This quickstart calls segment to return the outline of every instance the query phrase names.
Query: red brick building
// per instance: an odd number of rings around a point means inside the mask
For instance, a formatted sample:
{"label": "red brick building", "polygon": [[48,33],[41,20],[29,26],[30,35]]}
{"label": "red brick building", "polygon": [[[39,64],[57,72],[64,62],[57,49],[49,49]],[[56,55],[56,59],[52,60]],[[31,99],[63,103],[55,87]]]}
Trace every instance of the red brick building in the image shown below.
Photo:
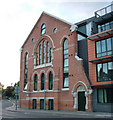
{"label": "red brick building", "polygon": [[86,74],[83,67],[83,59],[79,58],[78,55],[77,29],[77,26],[69,23],[63,20],[44,12],[43,12],[24,43],[21,49],[20,82],[20,89],[19,106],[23,108],[36,109],[63,110],[88,111],[92,111],[91,98],[92,90],[90,84],[90,83]]}

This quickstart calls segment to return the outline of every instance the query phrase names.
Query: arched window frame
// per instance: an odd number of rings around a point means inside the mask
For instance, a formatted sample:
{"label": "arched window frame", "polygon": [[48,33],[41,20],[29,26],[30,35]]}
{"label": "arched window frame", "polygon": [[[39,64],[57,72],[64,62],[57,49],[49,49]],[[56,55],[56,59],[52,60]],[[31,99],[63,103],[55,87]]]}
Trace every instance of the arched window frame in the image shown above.
{"label": "arched window frame", "polygon": [[46,32],[46,25],[44,24],[42,24],[41,29],[41,35],[44,35]]}
{"label": "arched window frame", "polygon": [[68,88],[69,86],[69,65],[68,52],[68,40],[66,37],[63,42],[63,88]]}
{"label": "arched window frame", "polygon": [[52,90],[53,88],[53,74],[50,70],[49,77],[49,90]]}
{"label": "arched window frame", "polygon": [[37,91],[37,87],[38,77],[36,73],[34,76],[34,91]]}
{"label": "arched window frame", "polygon": [[41,78],[41,90],[44,90],[44,85],[45,79],[45,75],[46,74],[42,73]]}
{"label": "arched window frame", "polygon": [[28,53],[26,51],[25,56],[25,66],[24,70],[25,68],[24,77],[24,90],[28,89],[26,88],[28,75]]}

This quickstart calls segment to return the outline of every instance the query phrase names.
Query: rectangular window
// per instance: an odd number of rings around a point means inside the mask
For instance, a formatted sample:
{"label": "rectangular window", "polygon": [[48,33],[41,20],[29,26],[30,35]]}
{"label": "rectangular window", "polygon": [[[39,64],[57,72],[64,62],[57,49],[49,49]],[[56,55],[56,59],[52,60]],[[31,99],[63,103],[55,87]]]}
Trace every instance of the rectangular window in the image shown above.
{"label": "rectangular window", "polygon": [[52,59],[52,49],[50,47],[50,63]]}
{"label": "rectangular window", "polygon": [[47,63],[49,63],[49,42],[47,42]]}
{"label": "rectangular window", "polygon": [[36,65],[38,65],[38,58],[39,60],[38,56],[38,52],[36,55]]}
{"label": "rectangular window", "polygon": [[40,99],[40,109],[43,110],[44,110],[44,99]]}
{"label": "rectangular window", "polygon": [[105,88],[103,89],[99,89],[97,90],[98,94],[97,95],[98,103],[113,103],[113,93],[112,95],[113,91],[113,88]]}
{"label": "rectangular window", "polygon": [[109,22],[108,22],[104,24],[100,25],[98,25],[98,33],[104,31],[108,30],[112,28],[113,28],[113,21]]}
{"label": "rectangular window", "polygon": [[49,99],[49,106],[48,110],[53,110],[54,108],[54,104],[53,99]]}
{"label": "rectangular window", "polygon": [[106,40],[97,41],[96,44],[96,57],[102,57],[108,55],[112,55],[113,53],[113,39],[112,41],[113,37],[111,38],[105,39]]}
{"label": "rectangular window", "polygon": [[113,62],[106,62],[108,63],[103,63],[97,64],[97,80],[98,82],[103,81],[109,81],[113,80]]}

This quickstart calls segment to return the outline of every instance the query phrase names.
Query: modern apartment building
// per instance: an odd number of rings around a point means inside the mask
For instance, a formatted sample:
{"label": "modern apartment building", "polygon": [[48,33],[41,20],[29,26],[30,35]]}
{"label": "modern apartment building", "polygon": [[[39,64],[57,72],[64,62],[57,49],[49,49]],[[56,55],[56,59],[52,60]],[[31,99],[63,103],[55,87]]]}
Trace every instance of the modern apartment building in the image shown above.
{"label": "modern apartment building", "polygon": [[63,110],[84,111],[97,111],[112,112],[111,106],[113,105],[113,44],[113,6],[112,4],[100,10],[95,12],[95,16],[83,21],[79,22],[74,25],[52,15],[45,12],[43,12],[24,43],[21,49],[20,79],[20,89],[19,106],[24,108],[33,109]]}

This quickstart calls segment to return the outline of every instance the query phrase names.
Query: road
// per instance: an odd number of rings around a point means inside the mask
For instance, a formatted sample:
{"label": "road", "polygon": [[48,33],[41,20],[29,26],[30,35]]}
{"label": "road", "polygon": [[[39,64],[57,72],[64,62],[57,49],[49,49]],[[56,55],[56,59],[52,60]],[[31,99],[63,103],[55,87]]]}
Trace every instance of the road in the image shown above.
{"label": "road", "polygon": [[[102,114],[103,115],[97,114],[97,115],[93,113],[87,112],[73,112],[57,111],[49,111],[33,110],[27,110],[23,109],[19,111],[11,110],[13,111],[9,110],[6,110],[6,108],[12,106],[14,102],[15,101],[11,101],[3,100],[2,103],[2,118],[27,118],[25,119],[30,118],[63,118],[61,119],[67,118],[71,119],[72,118],[110,118],[110,119],[107,120],[111,120],[110,116],[108,113],[108,115]],[[103,120],[105,119],[101,119]]]}

